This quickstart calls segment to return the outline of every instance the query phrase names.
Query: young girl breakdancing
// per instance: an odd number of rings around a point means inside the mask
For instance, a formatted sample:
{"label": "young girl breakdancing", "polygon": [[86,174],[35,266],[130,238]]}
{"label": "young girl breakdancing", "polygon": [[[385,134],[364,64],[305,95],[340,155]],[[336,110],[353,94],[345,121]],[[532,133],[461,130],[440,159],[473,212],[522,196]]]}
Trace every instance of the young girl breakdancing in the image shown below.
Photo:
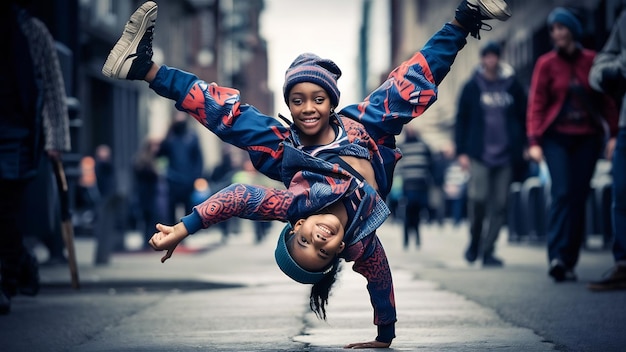
{"label": "young girl breakdancing", "polygon": [[145,80],[157,94],[175,101],[177,109],[188,113],[225,142],[246,150],[255,167],[266,176],[283,182],[287,189],[278,189],[242,184],[233,184],[216,193],[173,226],[156,224],[157,232],[149,241],[154,250],[166,250],[162,263],[169,259],[177,245],[190,234],[235,216],[255,220],[279,220],[287,223],[279,237],[275,253],[276,262],[283,272],[298,283],[311,284],[310,307],[320,318],[326,318],[325,306],[341,260],[354,261],[353,270],[366,277],[378,333],[374,341],[347,344],[346,348],[389,347],[395,335],[396,312],[391,272],[383,247],[375,232],[390,214],[384,200],[390,190],[394,166],[402,154],[396,147],[395,137],[406,123],[423,113],[436,99],[438,85],[449,71],[458,51],[465,47],[467,34],[480,39],[479,30],[492,28],[481,21],[492,19],[507,20],[510,16],[506,2],[501,0],[463,0],[457,8],[454,19],[431,37],[424,47],[411,58],[392,71],[387,80],[363,101],[335,112],[340,96],[336,83],[342,72],[333,61],[308,53],[299,55],[286,71],[283,93],[293,121],[288,127],[242,102],[238,90],[207,83],[190,73],[152,63],[152,38],[157,15],[157,4],[146,2],[131,17],[122,36],[110,53],[102,71],[108,77],[133,80]]}

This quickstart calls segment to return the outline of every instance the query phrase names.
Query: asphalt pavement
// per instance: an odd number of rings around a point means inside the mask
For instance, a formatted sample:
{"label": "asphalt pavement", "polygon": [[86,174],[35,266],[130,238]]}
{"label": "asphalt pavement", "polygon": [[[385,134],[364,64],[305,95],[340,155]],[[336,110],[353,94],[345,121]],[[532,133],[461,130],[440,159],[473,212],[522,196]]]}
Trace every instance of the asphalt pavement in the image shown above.
{"label": "asphalt pavement", "polygon": [[[255,243],[250,223],[244,221],[240,233],[231,235],[224,243],[218,230],[206,230],[188,238],[167,263],[160,263],[161,252],[134,250],[142,244],[138,235],[128,233],[125,241],[128,251],[113,253],[107,265],[94,265],[95,241],[89,237],[76,238],[79,267],[80,290],[72,290],[68,266],[40,267],[42,290],[36,297],[18,296],[13,299],[11,315],[0,316],[0,351],[336,351],[347,343],[372,340],[376,333],[364,278],[352,271],[350,263],[345,263],[329,300],[327,321],[318,320],[308,307],[309,286],[295,283],[281,273],[273,261],[274,235],[281,227],[276,223],[263,243]],[[378,230],[392,267],[398,316],[395,338],[391,351],[626,351],[626,291],[595,293],[586,290],[585,283],[598,277],[612,265],[610,251],[595,247],[592,237],[589,249],[583,250],[578,270],[579,280],[574,283],[555,284],[547,276],[545,243],[510,243],[504,229],[498,244],[498,255],[505,260],[504,268],[482,268],[479,262],[469,266],[461,256],[467,239],[467,225],[426,225],[422,227],[421,246],[402,247],[401,226],[389,220]],[[34,251],[43,262],[47,252],[37,246]]]}

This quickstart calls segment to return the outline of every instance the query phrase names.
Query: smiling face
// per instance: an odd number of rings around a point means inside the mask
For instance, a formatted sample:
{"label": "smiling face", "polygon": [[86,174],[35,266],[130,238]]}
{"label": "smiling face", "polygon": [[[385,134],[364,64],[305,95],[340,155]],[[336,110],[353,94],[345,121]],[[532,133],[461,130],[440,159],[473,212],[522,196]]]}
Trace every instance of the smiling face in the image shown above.
{"label": "smiling face", "polygon": [[321,86],[308,82],[302,82],[293,86],[288,96],[288,105],[294,123],[301,133],[300,138],[301,143],[306,146],[321,145],[331,143],[335,138],[334,131],[329,124],[330,114],[332,106],[327,92]]}
{"label": "smiling face", "polygon": [[338,217],[332,214],[317,214],[304,219],[300,219],[295,223],[293,228],[294,232],[288,240],[287,246],[290,254],[294,261],[303,268],[310,271],[320,271],[329,265],[337,255],[343,251],[345,244],[343,241],[344,235],[344,228]]}

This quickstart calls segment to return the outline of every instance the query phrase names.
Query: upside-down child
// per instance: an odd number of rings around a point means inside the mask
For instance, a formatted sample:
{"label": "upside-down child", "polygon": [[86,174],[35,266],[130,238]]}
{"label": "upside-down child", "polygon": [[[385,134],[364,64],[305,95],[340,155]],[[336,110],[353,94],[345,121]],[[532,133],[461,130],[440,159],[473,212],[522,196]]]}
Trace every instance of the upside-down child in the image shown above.
{"label": "upside-down child", "polygon": [[198,231],[235,216],[255,220],[278,220],[287,223],[279,236],[275,254],[276,262],[283,272],[297,282],[311,284],[310,307],[320,318],[326,318],[325,306],[341,260],[354,262],[353,269],[366,278],[378,333],[375,340],[348,344],[346,348],[384,348],[389,346],[395,336],[396,313],[392,277],[388,261],[376,230],[390,214],[384,200],[390,190],[394,167],[402,153],[396,148],[395,136],[400,134],[404,125],[423,113],[436,99],[438,85],[447,74],[459,50],[463,49],[468,34],[479,38],[479,31],[489,26],[481,21],[492,19],[506,20],[510,15],[506,2],[501,0],[465,0],[457,7],[454,19],[435,34],[418,53],[391,72],[387,80],[361,103],[349,105],[337,112],[340,94],[336,83],[342,72],[333,61],[308,53],[299,55],[286,71],[283,93],[293,121],[288,126],[242,102],[238,90],[202,81],[193,74],[152,62],[152,37],[157,14],[157,4],[146,2],[132,15],[121,38],[111,52],[103,68],[103,74],[115,78],[146,81],[157,94],[175,101],[176,108],[189,114],[225,142],[247,151],[255,168],[270,178],[283,182],[287,189],[276,189],[253,185],[233,184],[216,193],[173,226],[157,224],[157,232],[149,242],[154,249],[167,251],[160,261],[165,262],[184,238]]}

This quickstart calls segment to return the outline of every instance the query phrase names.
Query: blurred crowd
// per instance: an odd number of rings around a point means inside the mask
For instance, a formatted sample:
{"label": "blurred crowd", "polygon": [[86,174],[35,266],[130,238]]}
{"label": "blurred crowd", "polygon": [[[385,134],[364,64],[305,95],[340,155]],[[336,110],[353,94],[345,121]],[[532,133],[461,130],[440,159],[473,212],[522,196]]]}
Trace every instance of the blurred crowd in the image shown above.
{"label": "blurred crowd", "polygon": [[[547,245],[548,274],[556,283],[577,280],[575,269],[582,249],[589,245],[590,236],[600,237],[603,249],[613,249],[616,265],[604,279],[588,284],[591,290],[626,288],[624,234],[623,131],[626,124],[623,103],[625,89],[624,20],[618,21],[604,48],[598,53],[581,45],[583,32],[582,13],[570,8],[556,7],[549,15],[546,22],[553,49],[538,58],[530,77],[519,77],[503,56],[503,42],[482,42],[479,63],[470,78],[459,88],[454,123],[447,132],[451,136],[443,148],[428,144],[419,131],[419,122],[414,130],[407,129],[399,146],[405,155],[399,162],[389,203],[395,220],[404,223],[404,246],[407,250],[411,244],[420,245],[419,223],[441,224],[446,220],[455,225],[467,222],[468,240],[463,256],[470,265],[479,260],[483,267],[503,267],[505,260],[496,255],[499,235],[506,229],[510,241],[542,242]],[[521,85],[525,81],[531,82],[528,87]]]}
{"label": "blurred crowd", "polygon": [[[132,165],[133,181],[130,194],[124,198],[122,208],[106,207],[107,203],[115,202],[119,196],[115,191],[115,171],[111,162],[112,154],[110,147],[106,145],[99,145],[92,156],[84,156],[81,161],[81,175],[76,196],[76,208],[74,214],[74,221],[78,235],[92,236],[99,225],[98,220],[107,209],[113,209],[115,222],[112,251],[126,251],[123,235],[132,231],[142,233],[142,247],[134,249],[152,251],[147,242],[156,231],[155,224],[174,224],[183,216],[192,212],[193,207],[205,201],[215,192],[232,183],[242,183],[278,187],[283,186],[279,183],[261,175],[253,166],[245,154],[239,153],[237,159],[231,155],[237,151],[224,150],[219,163],[211,169],[204,166],[204,157],[197,132],[190,126],[192,122],[186,114],[180,112],[175,114],[164,138],[146,138],[134,156]],[[223,242],[227,241],[228,235],[240,232],[240,219],[233,219],[219,224]],[[261,242],[269,226],[269,222],[254,222],[256,242]]]}

